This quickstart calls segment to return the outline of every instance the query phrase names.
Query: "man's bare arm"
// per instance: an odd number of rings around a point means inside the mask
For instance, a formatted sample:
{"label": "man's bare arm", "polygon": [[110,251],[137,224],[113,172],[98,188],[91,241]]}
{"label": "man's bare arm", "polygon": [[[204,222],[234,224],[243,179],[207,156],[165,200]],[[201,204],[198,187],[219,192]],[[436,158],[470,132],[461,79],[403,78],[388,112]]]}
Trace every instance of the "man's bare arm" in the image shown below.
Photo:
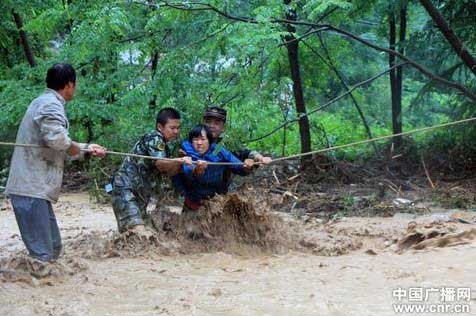
{"label": "man's bare arm", "polygon": [[178,158],[171,160],[157,160],[155,163],[156,168],[163,174],[170,177],[175,175],[179,173],[183,164],[188,164],[188,165],[192,164],[192,161],[190,157],[181,157],[183,158]]}
{"label": "man's bare arm", "polygon": [[67,154],[72,157],[79,155],[81,152],[81,148],[79,143],[73,141],[72,140],[71,145],[67,150]]}

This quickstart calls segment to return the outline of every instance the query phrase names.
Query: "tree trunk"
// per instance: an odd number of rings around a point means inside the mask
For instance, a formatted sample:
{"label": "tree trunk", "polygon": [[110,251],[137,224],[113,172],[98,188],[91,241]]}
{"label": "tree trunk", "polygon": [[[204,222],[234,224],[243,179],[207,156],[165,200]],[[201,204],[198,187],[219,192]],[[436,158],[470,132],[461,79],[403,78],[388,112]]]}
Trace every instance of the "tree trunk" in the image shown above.
{"label": "tree trunk", "polygon": [[[392,126],[393,134],[401,133],[402,128],[401,111],[401,98],[399,98],[397,79],[397,73],[396,69],[392,69],[389,73],[390,80],[391,94],[392,116]],[[389,13],[389,47],[391,50],[395,50],[396,44],[396,22],[394,8],[390,6]],[[398,150],[401,145],[401,136],[395,136],[393,140],[394,149]],[[396,62],[396,58],[393,54],[389,54],[389,67],[393,67]]]}
{"label": "tree trunk", "polygon": [[[154,80],[157,70],[159,55],[159,54],[158,50],[154,50],[152,54],[151,65],[151,79]],[[149,109],[151,110],[155,110],[157,105],[157,95],[154,91],[151,100],[150,98],[149,105]]]}
{"label": "tree trunk", "polygon": [[[294,37],[295,28],[292,24],[287,24],[287,30],[289,34],[285,36],[285,40],[290,67],[291,78],[293,82],[293,93],[295,101],[296,110],[299,115],[306,113],[306,109],[302,84],[300,73],[299,56],[299,41]],[[309,121],[308,116],[304,116],[299,119],[299,125],[301,148],[301,153],[306,153],[311,151],[311,139]],[[294,21],[297,20],[297,13],[291,8],[286,14],[286,19]],[[309,161],[311,157],[307,156],[302,159],[302,162]],[[284,0],[284,4],[288,5],[292,0]]]}
{"label": "tree trunk", "polygon": [[[396,93],[396,98],[395,110],[392,112],[396,119],[393,131],[394,134],[398,134],[402,132],[402,104],[403,82],[403,66],[401,66],[396,68],[396,79],[395,77],[396,85],[395,91]],[[407,21],[407,5],[406,0],[401,0],[400,11],[400,25],[399,34],[398,50],[403,56],[405,52],[406,27]],[[399,136],[399,140],[396,144],[401,145],[401,136]]]}
{"label": "tree trunk", "polygon": [[[327,61],[317,52],[315,52],[317,56],[321,58],[335,74],[347,91],[351,90],[350,89],[346,79],[343,74],[341,74],[337,67],[334,63],[326,46],[321,36],[318,33],[318,37],[326,57]],[[362,110],[353,94],[350,92],[350,97],[361,119],[365,129],[368,135],[369,139],[374,139],[369,125],[364,115]],[[371,144],[376,154],[378,153],[378,151],[375,142],[372,142]],[[311,48],[313,47],[308,47]]]}
{"label": "tree trunk", "polygon": [[85,129],[86,127],[87,133],[87,143],[89,143],[93,142],[94,138],[94,133],[92,121],[89,119],[87,119],[84,124]]}
{"label": "tree trunk", "polygon": [[286,151],[285,153],[286,143],[287,129],[287,125],[286,123],[283,129],[283,133],[282,146],[282,155],[284,158]]}
{"label": "tree trunk", "polygon": [[[62,0],[63,5],[63,9],[64,9],[68,17],[67,21],[66,28],[69,34],[71,34],[73,26],[73,20],[70,13],[69,8],[71,6],[72,2],[72,0]],[[71,42],[71,37],[68,37]]]}
{"label": "tree trunk", "polygon": [[476,75],[476,59],[472,56],[464,45],[454,32],[443,16],[433,4],[430,0],[420,0],[420,3],[424,6],[426,10],[429,14],[434,22],[450,44],[455,52],[456,52],[466,66],[471,70],[474,75]]}
{"label": "tree trunk", "polygon": [[35,58],[30,46],[26,32],[23,29],[23,25],[22,20],[19,14],[13,9],[11,10],[12,14],[14,18],[16,26],[20,36],[21,41],[26,57],[27,60],[31,67],[35,67],[36,65]]}

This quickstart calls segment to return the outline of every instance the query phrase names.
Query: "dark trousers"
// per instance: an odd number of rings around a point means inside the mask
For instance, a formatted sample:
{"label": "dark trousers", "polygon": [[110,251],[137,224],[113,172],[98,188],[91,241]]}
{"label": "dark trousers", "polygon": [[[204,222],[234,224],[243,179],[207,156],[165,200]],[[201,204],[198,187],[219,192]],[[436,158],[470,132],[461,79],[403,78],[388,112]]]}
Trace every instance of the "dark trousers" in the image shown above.
{"label": "dark trousers", "polygon": [[57,259],[61,253],[62,247],[61,237],[55,216],[50,202],[43,199],[14,195],[9,195],[13,206],[16,219],[21,235],[23,241],[31,256],[43,261],[52,261]]}

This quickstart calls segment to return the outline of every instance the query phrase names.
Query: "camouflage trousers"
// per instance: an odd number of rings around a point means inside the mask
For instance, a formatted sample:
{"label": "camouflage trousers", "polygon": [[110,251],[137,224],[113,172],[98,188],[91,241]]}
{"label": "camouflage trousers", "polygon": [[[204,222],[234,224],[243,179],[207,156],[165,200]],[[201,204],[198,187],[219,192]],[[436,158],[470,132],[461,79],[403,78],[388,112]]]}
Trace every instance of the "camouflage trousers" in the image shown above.
{"label": "camouflage trousers", "polygon": [[147,218],[147,214],[146,210],[149,199],[144,197],[135,190],[127,179],[123,176],[119,176],[115,175],[113,182],[112,203],[113,210],[117,221],[119,232],[124,232],[129,228],[138,225],[144,225]]}

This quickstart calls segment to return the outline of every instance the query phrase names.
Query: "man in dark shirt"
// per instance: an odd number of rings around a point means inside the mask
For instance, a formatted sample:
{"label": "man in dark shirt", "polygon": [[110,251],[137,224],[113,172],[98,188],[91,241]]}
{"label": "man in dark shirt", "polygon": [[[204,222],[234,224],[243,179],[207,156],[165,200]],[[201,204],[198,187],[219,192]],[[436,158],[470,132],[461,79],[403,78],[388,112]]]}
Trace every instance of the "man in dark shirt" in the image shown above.
{"label": "man in dark shirt", "polygon": [[[203,123],[209,127],[213,135],[214,141],[217,145],[215,151],[219,152],[223,146],[230,148],[232,147],[226,142],[229,140],[225,134],[224,135],[227,113],[225,109],[217,107],[210,107],[205,110],[203,117]],[[231,153],[243,162],[247,159],[251,159],[260,164],[266,165],[272,162],[272,158],[262,155],[258,151],[242,148]],[[231,183],[232,173],[228,170],[223,177],[223,193],[227,192]]]}
{"label": "man in dark shirt", "polygon": [[[212,133],[214,138],[214,142],[218,144],[222,144],[226,147],[227,138],[224,134],[227,115],[227,113],[225,109],[217,107],[210,107],[205,110],[203,117],[203,123],[209,127]],[[246,159],[253,159],[254,161],[265,165],[271,163],[272,161],[271,157],[264,156],[255,150],[251,150],[243,148],[232,153],[243,162]],[[221,148],[218,145],[217,148]]]}

